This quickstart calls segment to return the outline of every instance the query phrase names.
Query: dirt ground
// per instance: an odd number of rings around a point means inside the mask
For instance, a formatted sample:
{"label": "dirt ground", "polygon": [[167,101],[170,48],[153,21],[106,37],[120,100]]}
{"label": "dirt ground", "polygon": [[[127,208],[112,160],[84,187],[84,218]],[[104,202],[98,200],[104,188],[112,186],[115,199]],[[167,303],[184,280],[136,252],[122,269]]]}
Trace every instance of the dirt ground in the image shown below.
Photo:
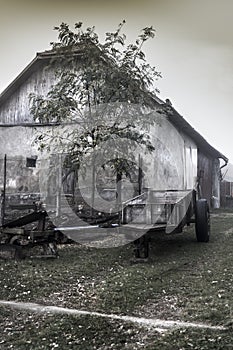
{"label": "dirt ground", "polygon": [[[133,244],[109,249],[89,248],[78,244],[59,246],[59,259],[47,260],[38,259],[12,260],[0,260],[0,328],[1,326],[0,350],[11,349],[69,349],[92,350],[125,349],[168,350],[196,349],[200,350],[223,349],[233,349],[233,212],[219,210],[211,213],[211,235],[209,243],[196,243],[194,227],[186,228],[182,234],[168,235],[161,233],[153,234],[150,246],[150,256],[147,262],[139,263],[132,262],[133,252]],[[8,301],[13,303],[5,305],[2,301]],[[51,306],[62,307],[63,309],[50,308]],[[21,302],[20,306],[12,302]]]}

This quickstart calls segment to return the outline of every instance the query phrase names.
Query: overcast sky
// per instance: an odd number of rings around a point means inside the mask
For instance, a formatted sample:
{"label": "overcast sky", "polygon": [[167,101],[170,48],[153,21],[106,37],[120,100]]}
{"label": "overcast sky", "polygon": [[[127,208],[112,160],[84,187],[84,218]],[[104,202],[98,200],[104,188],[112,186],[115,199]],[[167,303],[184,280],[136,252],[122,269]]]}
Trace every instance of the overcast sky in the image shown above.
{"label": "overcast sky", "polygon": [[76,22],[81,21],[87,26],[95,25],[97,32],[104,36],[105,32],[114,30],[120,21],[126,20],[125,32],[130,40],[134,40],[143,27],[152,25],[157,31],[157,36],[146,46],[147,59],[161,72],[163,77],[158,83],[162,99],[169,98],[177,111],[201,134],[216,148],[233,162],[233,120],[232,116],[233,98],[233,0],[119,0],[115,1],[107,0],[39,0],[0,0],[0,40],[1,44],[0,85],[0,93],[25,67],[34,57],[37,52],[49,49],[49,43],[57,38],[52,28],[63,21],[72,25]]}

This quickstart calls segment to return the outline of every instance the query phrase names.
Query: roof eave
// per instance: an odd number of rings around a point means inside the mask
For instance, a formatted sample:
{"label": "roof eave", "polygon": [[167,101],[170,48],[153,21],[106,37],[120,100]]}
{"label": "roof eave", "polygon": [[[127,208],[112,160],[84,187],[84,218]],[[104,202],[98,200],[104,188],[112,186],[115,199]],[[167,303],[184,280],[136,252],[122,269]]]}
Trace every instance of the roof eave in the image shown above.
{"label": "roof eave", "polygon": [[[37,53],[35,57],[23,70],[6,88],[0,95],[0,105],[4,103],[7,99],[10,96],[16,91],[18,87],[24,83],[26,79],[30,77],[30,76],[39,66],[43,64],[47,61],[49,62],[50,60],[60,56],[62,55],[62,51],[56,50],[58,51],[52,50],[48,50],[41,52]],[[77,49],[73,51],[76,53],[74,54],[79,55],[83,53],[80,49]]]}
{"label": "roof eave", "polygon": [[30,77],[30,76],[36,69],[40,64],[42,59],[38,53],[36,56],[25,68],[6,88],[0,95],[0,105],[6,101],[8,97],[10,97],[23,82],[25,82],[26,79]]}
{"label": "roof eave", "polygon": [[208,141],[191,126],[173,107],[171,107],[171,109],[173,113],[169,116],[169,120],[174,124],[184,133],[194,140],[198,148],[201,152],[205,153],[214,158],[219,158],[223,159],[226,163],[228,162],[228,158],[208,143]]}

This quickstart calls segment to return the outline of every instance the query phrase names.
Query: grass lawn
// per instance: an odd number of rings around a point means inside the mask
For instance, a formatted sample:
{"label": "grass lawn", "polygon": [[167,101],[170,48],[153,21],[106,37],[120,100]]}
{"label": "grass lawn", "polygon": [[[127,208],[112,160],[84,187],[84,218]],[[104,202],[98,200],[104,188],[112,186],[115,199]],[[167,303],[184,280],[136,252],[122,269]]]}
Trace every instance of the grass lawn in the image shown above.
{"label": "grass lawn", "polygon": [[1,305],[0,322],[1,332],[0,349],[91,349],[145,349],[149,350],[212,349],[233,349],[233,212],[216,211],[212,214],[210,243],[197,243],[193,227],[187,228],[182,234],[168,235],[161,233],[154,235],[151,240],[150,255],[148,262],[138,264],[132,263],[133,251],[132,245],[108,249],[98,249],[77,245],[64,245],[59,247],[59,258],[54,260],[28,259],[17,261],[0,261],[0,300],[6,300],[30,302],[121,315],[205,323],[215,326],[225,326],[225,330],[182,328],[159,333],[152,327],[147,327],[125,321],[106,319],[94,316],[66,315],[15,310]]}

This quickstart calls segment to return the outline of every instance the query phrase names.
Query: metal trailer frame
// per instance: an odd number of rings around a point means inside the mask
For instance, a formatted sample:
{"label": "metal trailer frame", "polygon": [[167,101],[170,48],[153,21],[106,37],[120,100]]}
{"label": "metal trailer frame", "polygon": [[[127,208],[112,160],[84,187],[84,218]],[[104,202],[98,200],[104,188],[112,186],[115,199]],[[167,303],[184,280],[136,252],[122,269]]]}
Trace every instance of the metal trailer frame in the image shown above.
{"label": "metal trailer frame", "polygon": [[188,226],[192,223],[195,223],[196,238],[198,242],[208,242],[210,235],[210,216],[209,207],[206,199],[197,199],[197,192],[194,190],[166,190],[162,191],[156,190],[150,190],[138,196],[123,203],[122,202],[121,217],[121,225],[128,230],[133,230],[138,233],[141,229],[144,233],[139,238],[134,241],[135,247],[135,258],[147,258],[149,254],[149,237],[157,231],[164,231],[169,234],[182,232],[184,226]]}
{"label": "metal trailer frame", "polygon": [[144,193],[122,203],[118,215],[98,224],[93,221],[92,225],[88,222],[84,225],[76,226],[56,227],[55,231],[66,232],[67,237],[84,244],[88,240],[102,239],[113,236],[122,236],[123,240],[125,239],[126,243],[134,242],[135,257],[138,259],[144,259],[149,257],[149,237],[159,231],[164,231],[168,234],[182,232],[183,227],[195,223],[197,241],[202,242],[208,242],[210,234],[210,215],[207,200],[203,199],[197,199],[197,194],[195,190],[175,190],[159,191],[151,190]]}

